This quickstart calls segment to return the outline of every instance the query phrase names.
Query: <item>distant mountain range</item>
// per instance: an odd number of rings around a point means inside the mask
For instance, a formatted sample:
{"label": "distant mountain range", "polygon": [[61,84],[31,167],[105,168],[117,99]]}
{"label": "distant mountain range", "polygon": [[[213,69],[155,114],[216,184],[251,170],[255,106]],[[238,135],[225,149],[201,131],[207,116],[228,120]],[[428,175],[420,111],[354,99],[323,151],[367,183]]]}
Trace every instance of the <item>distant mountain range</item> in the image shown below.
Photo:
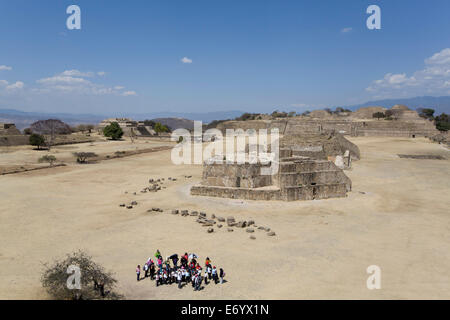
{"label": "distant mountain range", "polygon": [[422,97],[391,99],[380,100],[370,101],[363,104],[356,105],[344,107],[354,111],[362,107],[375,106],[381,106],[389,108],[397,104],[405,105],[414,110],[420,108],[431,108],[435,110],[435,115],[443,113],[450,113],[450,96],[433,97],[431,96],[422,96]]}
{"label": "distant mountain range", "polygon": [[233,119],[243,114],[245,112],[236,110],[228,111],[223,111],[200,113],[163,112],[153,113],[145,113],[141,114],[135,113],[107,114],[100,115],[98,114],[79,114],[57,113],[49,113],[27,112],[11,109],[0,109],[0,122],[15,123],[17,128],[22,129],[26,128],[35,121],[53,118],[61,120],[72,126],[80,124],[97,124],[104,119],[109,118],[122,117],[131,118],[135,120],[160,120],[161,123],[168,125],[172,128],[182,127],[186,126],[193,127],[192,121],[185,120],[196,120],[208,123],[214,120]]}
{"label": "distant mountain range", "polygon": [[[233,119],[242,115],[245,111],[236,110],[199,113],[169,112],[140,113],[96,114],[84,114],[50,113],[27,112],[10,109],[0,109],[0,122],[15,123],[18,129],[22,129],[27,127],[32,123],[39,120],[45,120],[51,118],[59,119],[73,126],[80,124],[96,124],[106,118],[123,117],[131,118],[137,120],[150,120],[159,119],[161,123],[168,125],[174,129],[180,127],[191,127],[193,122],[187,120],[196,120],[208,123],[214,120],[220,120]],[[404,104],[412,109],[423,108],[430,108],[435,109],[435,114],[450,113],[450,96],[434,97],[430,96],[409,98],[390,99],[371,101],[361,104],[343,107],[354,111],[362,107],[373,106],[381,106],[389,108],[397,104]]]}

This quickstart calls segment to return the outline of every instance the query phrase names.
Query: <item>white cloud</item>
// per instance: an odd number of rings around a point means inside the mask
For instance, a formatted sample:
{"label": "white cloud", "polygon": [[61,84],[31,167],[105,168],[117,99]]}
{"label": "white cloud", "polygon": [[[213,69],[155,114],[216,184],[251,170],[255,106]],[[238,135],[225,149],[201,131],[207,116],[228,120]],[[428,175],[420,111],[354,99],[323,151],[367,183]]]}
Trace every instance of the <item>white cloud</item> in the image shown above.
{"label": "white cloud", "polygon": [[450,48],[445,48],[447,49],[444,49],[440,52],[435,54],[431,57],[425,60],[426,63],[431,65],[436,64],[440,65],[445,64],[450,64]]}
{"label": "white cloud", "polygon": [[67,70],[61,73],[62,76],[68,76],[85,77],[93,77],[94,75],[94,73],[92,72],[82,72],[78,70],[74,69],[72,70]]}
{"label": "white cloud", "polygon": [[425,68],[415,72],[409,76],[405,73],[388,73],[381,79],[373,81],[371,85],[365,90],[382,98],[417,95],[444,95],[448,94],[448,85],[450,78],[450,48],[446,48],[430,57],[425,60]]}
{"label": "white cloud", "polygon": [[106,74],[106,72],[102,71],[96,73],[98,74],[96,75],[101,76],[105,76]]}
{"label": "white cloud", "polygon": [[[67,70],[54,76],[40,79],[35,82],[41,87],[31,89],[35,93],[60,93],[64,94],[71,93],[75,94],[108,95],[126,95],[121,91],[125,87],[119,86],[109,87],[101,84],[95,83],[86,77],[94,77],[96,74],[92,72],[82,72],[75,70]],[[130,91],[127,95],[132,95],[134,91]]]}
{"label": "white cloud", "polygon": [[0,86],[7,86],[9,84],[8,81],[4,80],[0,80]]}
{"label": "white cloud", "polygon": [[4,65],[0,65],[0,71],[5,70],[9,71],[12,70],[12,67]]}
{"label": "white cloud", "polygon": [[21,89],[24,87],[24,83],[21,81],[16,81],[16,82],[10,85],[6,86],[7,91],[8,90],[12,90]]}
{"label": "white cloud", "polygon": [[181,60],[181,62],[187,64],[191,64],[193,62],[192,59],[186,58],[188,57],[183,57]]}
{"label": "white cloud", "polygon": [[37,79],[37,83],[51,85],[51,84],[55,84],[55,85],[63,83],[69,85],[78,84],[89,85],[92,83],[91,82],[85,79],[77,77],[57,75],[57,76],[45,78],[38,80]]}
{"label": "white cloud", "polygon": [[125,91],[127,92],[123,92],[122,95],[125,96],[134,96],[138,94],[134,91]]}
{"label": "white cloud", "polygon": [[352,31],[354,29],[351,27],[347,27],[342,29],[341,28],[341,33],[348,33]]}

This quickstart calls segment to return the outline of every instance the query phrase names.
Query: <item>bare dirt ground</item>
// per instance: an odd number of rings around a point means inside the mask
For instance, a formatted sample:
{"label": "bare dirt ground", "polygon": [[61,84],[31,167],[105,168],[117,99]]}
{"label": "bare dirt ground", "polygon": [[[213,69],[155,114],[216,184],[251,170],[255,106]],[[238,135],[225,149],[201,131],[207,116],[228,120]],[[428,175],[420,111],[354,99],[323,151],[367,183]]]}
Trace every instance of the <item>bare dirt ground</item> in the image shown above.
{"label": "bare dirt ground", "polygon": [[[449,158],[449,151],[424,139],[381,138],[350,138],[361,148],[361,160],[353,163],[353,169],[347,172],[353,182],[353,190],[347,198],[300,202],[261,202],[189,196],[189,187],[201,180],[201,166],[174,166],[170,160],[170,151],[144,154],[87,165],[75,165],[4,176],[0,176],[0,299],[48,299],[40,285],[41,263],[51,261],[77,249],[86,249],[94,259],[115,273],[119,283],[119,291],[129,299],[385,299],[450,299],[450,160],[401,159],[396,154],[434,154]],[[167,256],[173,253],[196,252],[202,263],[207,255],[217,267],[225,268],[227,282],[222,285],[209,285],[202,291],[194,292],[190,286],[180,290],[173,286],[156,287],[151,280],[135,281],[136,264],[143,264],[157,249]],[[191,217],[168,214],[169,209],[197,210],[226,217],[232,215],[237,219],[254,219],[257,225],[272,228],[278,236],[269,238],[263,231],[255,231],[256,240],[251,240],[244,229],[228,233],[225,227],[210,234]],[[382,270],[382,289],[368,291],[366,267],[377,264]],[[35,153],[27,149],[0,154],[0,163],[33,158]],[[148,178],[165,178],[164,189],[156,193],[139,193],[148,183]],[[60,158],[76,149],[88,146],[61,146]],[[139,204],[131,210],[118,207],[120,203],[128,203],[135,199]],[[114,148],[114,142],[91,147],[100,154],[103,148]],[[164,209],[164,213],[146,213],[152,206]],[[128,141],[116,148],[134,147]],[[175,182],[167,181],[168,177],[178,178]]]}
{"label": "bare dirt ground", "polygon": [[23,171],[38,168],[43,168],[48,167],[48,163],[38,163],[39,158],[45,155],[53,155],[57,158],[56,164],[65,163],[76,163],[76,157],[72,154],[75,152],[94,152],[101,158],[110,157],[114,157],[117,152],[127,153],[134,152],[138,152],[153,148],[173,145],[173,143],[155,138],[146,138],[134,139],[133,144],[129,139],[125,139],[116,141],[111,141],[97,134],[92,134],[93,142],[62,145],[53,146],[50,150],[44,149],[38,150],[34,147],[28,145],[18,146],[0,147],[0,175],[14,171]]}

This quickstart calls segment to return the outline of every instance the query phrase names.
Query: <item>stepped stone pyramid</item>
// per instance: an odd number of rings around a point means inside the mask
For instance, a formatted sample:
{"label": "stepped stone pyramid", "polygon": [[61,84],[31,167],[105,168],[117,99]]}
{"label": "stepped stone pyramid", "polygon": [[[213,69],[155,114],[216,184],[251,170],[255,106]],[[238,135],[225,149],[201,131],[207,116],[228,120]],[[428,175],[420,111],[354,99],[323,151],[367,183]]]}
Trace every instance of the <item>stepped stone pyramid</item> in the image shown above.
{"label": "stepped stone pyramid", "polygon": [[345,175],[344,171],[336,166],[332,161],[312,159],[308,157],[298,156],[292,156],[292,150],[284,149],[282,153],[284,157],[280,159],[278,173],[271,175],[261,175],[261,169],[270,167],[272,163],[249,163],[239,164],[220,161],[205,162],[203,166],[203,175],[201,184],[191,188],[191,194],[195,195],[254,200],[281,200],[285,201],[308,200],[345,197],[348,191],[351,191],[351,180]]}

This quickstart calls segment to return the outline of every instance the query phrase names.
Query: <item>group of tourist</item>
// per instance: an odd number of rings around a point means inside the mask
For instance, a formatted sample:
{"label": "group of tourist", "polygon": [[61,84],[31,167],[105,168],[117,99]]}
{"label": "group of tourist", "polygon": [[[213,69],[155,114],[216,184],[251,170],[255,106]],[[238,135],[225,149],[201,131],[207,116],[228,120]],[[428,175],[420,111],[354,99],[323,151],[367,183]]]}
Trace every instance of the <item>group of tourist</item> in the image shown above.
{"label": "group of tourist", "polygon": [[[203,280],[206,285],[210,282],[223,284],[225,273],[221,267],[218,271],[215,265],[213,266],[209,257],[206,258],[204,268],[201,267],[197,260],[198,256],[194,254],[190,254],[186,253],[179,258],[178,254],[174,254],[164,260],[159,250],[156,250],[155,257],[156,262],[150,257],[143,266],[144,278],[150,277],[151,280],[155,280],[156,286],[165,285],[169,285],[174,283],[178,284],[178,288],[181,289],[184,283],[187,286],[190,282],[195,291],[200,290]],[[141,267],[139,264],[136,269],[137,281],[141,281]]]}

